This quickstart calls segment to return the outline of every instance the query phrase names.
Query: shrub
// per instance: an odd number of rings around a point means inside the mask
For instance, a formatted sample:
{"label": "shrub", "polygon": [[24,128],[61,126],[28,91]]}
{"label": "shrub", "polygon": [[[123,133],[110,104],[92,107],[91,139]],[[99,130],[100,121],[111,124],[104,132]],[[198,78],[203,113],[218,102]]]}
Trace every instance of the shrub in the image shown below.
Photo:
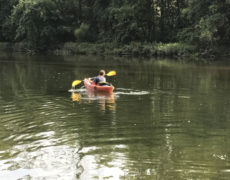
{"label": "shrub", "polygon": [[74,32],[74,34],[77,40],[81,42],[84,41],[88,41],[89,39],[89,25],[82,23],[79,28],[77,28]]}

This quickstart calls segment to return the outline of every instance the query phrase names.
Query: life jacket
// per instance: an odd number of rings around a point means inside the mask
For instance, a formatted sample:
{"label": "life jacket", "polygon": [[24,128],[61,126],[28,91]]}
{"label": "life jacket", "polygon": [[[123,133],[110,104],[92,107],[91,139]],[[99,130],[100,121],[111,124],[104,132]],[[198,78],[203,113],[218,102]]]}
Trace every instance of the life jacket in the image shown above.
{"label": "life jacket", "polygon": [[98,84],[99,82],[102,83],[102,82],[106,83],[106,78],[101,76],[96,76],[98,77],[94,78],[93,82],[94,80],[95,84]]}

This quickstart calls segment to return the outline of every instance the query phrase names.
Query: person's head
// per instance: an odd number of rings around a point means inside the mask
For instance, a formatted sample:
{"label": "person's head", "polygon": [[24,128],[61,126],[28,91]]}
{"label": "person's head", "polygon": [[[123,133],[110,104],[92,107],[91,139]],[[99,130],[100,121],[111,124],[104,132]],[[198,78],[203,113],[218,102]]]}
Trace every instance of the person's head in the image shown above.
{"label": "person's head", "polygon": [[100,70],[99,73],[100,76],[104,76],[105,75],[105,71],[104,70]]}

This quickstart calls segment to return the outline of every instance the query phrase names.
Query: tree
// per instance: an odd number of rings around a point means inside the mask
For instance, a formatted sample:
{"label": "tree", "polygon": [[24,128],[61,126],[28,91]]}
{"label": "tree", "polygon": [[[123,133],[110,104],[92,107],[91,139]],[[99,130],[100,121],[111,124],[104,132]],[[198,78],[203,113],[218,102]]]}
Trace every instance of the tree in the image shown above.
{"label": "tree", "polygon": [[190,43],[198,44],[204,47],[212,47],[218,45],[225,44],[229,44],[230,36],[230,25],[229,21],[230,15],[230,3],[224,0],[220,1],[216,0],[208,0],[202,1],[194,0],[190,0],[187,7],[183,10],[183,14],[184,22],[187,22],[183,30],[178,34],[180,39],[184,40]]}
{"label": "tree", "polygon": [[0,41],[21,42],[26,42],[32,48],[43,50],[59,43],[70,41],[111,42],[126,44],[133,41],[144,42],[174,42],[179,40],[185,42],[197,45],[201,47],[214,47],[218,45],[228,45],[230,41],[230,0],[135,0],[137,1],[129,0],[68,0],[9,0],[11,1],[0,0],[1,5],[0,22]]}
{"label": "tree", "polygon": [[0,26],[0,41],[9,41],[11,40],[12,32],[10,32],[10,29],[5,28],[9,22],[9,17],[11,14],[12,9],[14,8],[12,7],[18,3],[18,0],[10,0],[8,1],[4,0],[0,0],[0,23],[1,21]]}

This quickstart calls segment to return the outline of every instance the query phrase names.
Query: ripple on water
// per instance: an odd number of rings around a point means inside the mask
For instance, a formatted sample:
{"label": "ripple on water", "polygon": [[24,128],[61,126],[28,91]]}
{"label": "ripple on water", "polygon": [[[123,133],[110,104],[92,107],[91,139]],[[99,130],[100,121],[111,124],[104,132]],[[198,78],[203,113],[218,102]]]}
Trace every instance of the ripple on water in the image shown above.
{"label": "ripple on water", "polygon": [[1,169],[0,174],[0,179],[2,180],[7,179],[31,178],[44,179],[42,178],[49,179],[63,179],[65,180],[74,179],[78,171],[76,165],[79,160],[78,154],[76,152],[76,148],[72,148],[68,146],[54,146],[50,147],[42,148],[33,152],[23,151],[17,155],[17,158],[13,158],[2,161],[0,165]]}
{"label": "ripple on water", "polygon": [[[83,170],[79,171],[78,177],[81,179],[112,179],[119,180],[125,173],[124,171],[127,161],[126,157],[123,152],[127,152],[127,147],[124,145],[105,145],[101,148],[94,146],[85,147],[78,151],[78,152],[81,157],[81,159],[78,164],[78,168]],[[122,153],[118,152],[123,149]],[[100,164],[99,168],[98,164]]]}
{"label": "ripple on water", "polygon": [[141,95],[146,95],[151,93],[147,91],[136,90],[132,89],[118,88],[117,88],[115,93],[113,94],[118,95],[132,95],[136,96]]}
{"label": "ripple on water", "polygon": [[[141,95],[146,95],[151,93],[147,91],[145,91],[137,90],[125,88],[116,88],[114,94],[115,96],[120,95],[132,95],[136,96]],[[70,89],[69,92],[76,93],[81,93],[85,94],[86,90],[87,89]],[[97,99],[103,97],[101,96],[92,96],[94,97],[90,97],[90,99]],[[89,99],[87,98],[85,96],[85,99]],[[80,98],[83,99],[84,99],[84,98]]]}

